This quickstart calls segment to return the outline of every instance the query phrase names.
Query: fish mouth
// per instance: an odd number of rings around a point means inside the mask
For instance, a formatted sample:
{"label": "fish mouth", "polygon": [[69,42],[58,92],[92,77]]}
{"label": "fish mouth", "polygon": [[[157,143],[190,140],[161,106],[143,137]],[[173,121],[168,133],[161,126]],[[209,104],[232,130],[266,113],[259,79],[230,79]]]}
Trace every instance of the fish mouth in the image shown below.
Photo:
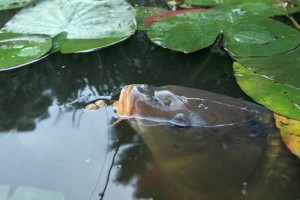
{"label": "fish mouth", "polygon": [[116,112],[119,116],[130,116],[131,114],[131,108],[130,95],[131,91],[132,93],[133,85],[128,85],[124,86],[120,93],[119,101],[117,101],[113,103],[113,107]]}

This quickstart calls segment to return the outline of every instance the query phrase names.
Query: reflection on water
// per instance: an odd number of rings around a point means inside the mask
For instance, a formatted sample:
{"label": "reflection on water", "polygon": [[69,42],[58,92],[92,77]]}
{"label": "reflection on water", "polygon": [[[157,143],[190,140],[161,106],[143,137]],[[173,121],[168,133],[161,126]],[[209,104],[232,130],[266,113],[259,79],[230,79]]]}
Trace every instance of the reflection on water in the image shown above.
{"label": "reflection on water", "polygon": [[7,130],[15,129],[22,130],[32,130],[35,126],[35,120],[39,120],[48,117],[47,109],[49,105],[53,104],[59,106],[74,105],[77,109],[89,101],[101,97],[106,97],[116,90],[129,83],[144,83],[156,85],[163,85],[172,84],[211,90],[221,93],[229,94],[240,98],[245,96],[234,82],[231,67],[232,60],[225,55],[221,55],[207,50],[188,55],[163,49],[152,44],[146,39],[144,33],[137,33],[134,37],[122,43],[95,53],[65,55],[59,54],[55,54],[37,63],[11,71],[4,71],[0,73],[0,82],[1,86],[0,95],[0,106],[2,111],[0,115],[0,130]]}
{"label": "reflection on water", "polygon": [[116,158],[116,162],[111,171],[108,185],[104,195],[104,199],[117,199],[150,198],[163,199],[169,185],[169,180],[159,168],[148,148],[140,137],[125,121],[114,127],[108,127],[114,114],[111,107],[93,112],[85,111],[82,108],[85,104],[98,98],[109,98],[109,95],[126,84],[139,83],[145,83],[155,85],[166,85],[171,84],[203,89],[225,94],[239,98],[247,98],[234,81],[231,67],[232,61],[228,56],[213,49],[209,49],[190,54],[184,54],[163,49],[149,42],[144,33],[138,32],[135,36],[120,44],[93,53],[64,55],[54,54],[34,64],[11,71],[0,72],[0,157],[1,161],[0,170],[0,188],[4,185],[9,186],[9,195],[13,195],[19,186],[28,186],[54,192],[63,193],[65,200],[78,200],[99,199],[98,193],[103,192],[111,163],[116,149],[120,147]]}

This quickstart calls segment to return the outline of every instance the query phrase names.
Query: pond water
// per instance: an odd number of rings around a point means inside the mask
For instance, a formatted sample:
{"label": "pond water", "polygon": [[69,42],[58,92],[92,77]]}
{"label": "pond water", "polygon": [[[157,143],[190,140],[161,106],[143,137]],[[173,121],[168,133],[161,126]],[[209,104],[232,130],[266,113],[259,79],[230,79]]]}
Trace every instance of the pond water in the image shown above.
{"label": "pond water", "polygon": [[[33,64],[10,71],[0,72],[0,196],[5,194],[16,200],[20,194],[24,200],[34,193],[46,198],[70,200],[124,199],[122,200],[139,199],[164,199],[161,195],[164,191],[159,178],[160,174],[148,148],[138,134],[124,120],[115,126],[111,126],[117,117],[111,106],[95,111],[87,111],[83,109],[87,103],[100,98],[107,98],[126,84],[143,83],[159,86],[172,84],[207,90],[242,99],[251,100],[239,88],[235,81],[232,70],[232,59],[216,46],[190,54],[185,54],[167,50],[150,43],[143,32],[137,32],[133,37],[119,44],[92,53],[64,55],[57,53]],[[1,26],[11,13],[3,12]],[[293,188],[299,188],[299,177],[295,177],[294,183]],[[300,199],[299,194],[294,193],[290,199]],[[295,161],[291,168],[299,168],[299,162]]]}

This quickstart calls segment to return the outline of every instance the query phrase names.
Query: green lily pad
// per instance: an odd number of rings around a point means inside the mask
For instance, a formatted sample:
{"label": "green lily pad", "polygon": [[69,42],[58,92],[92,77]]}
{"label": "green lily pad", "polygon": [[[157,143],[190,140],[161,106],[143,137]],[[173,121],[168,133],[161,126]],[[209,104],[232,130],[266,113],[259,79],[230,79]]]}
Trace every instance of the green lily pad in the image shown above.
{"label": "green lily pad", "polygon": [[262,15],[265,16],[284,15],[297,12],[300,11],[300,2],[295,2],[293,3],[285,1],[273,0],[263,0],[265,1],[255,0],[250,1],[248,0],[234,0],[236,1],[231,1],[222,5],[218,6],[217,8],[221,10],[227,10],[238,9],[249,12]]}
{"label": "green lily pad", "polygon": [[244,91],[257,102],[263,105],[273,111],[282,115],[295,119],[300,120],[300,100],[299,96],[300,88],[294,87],[290,85],[285,82],[279,82],[276,78],[266,76],[250,70],[238,63],[234,63],[233,67],[235,72],[236,79],[239,85],[242,89]]}
{"label": "green lily pad", "polygon": [[213,6],[220,5],[224,3],[224,0],[184,0],[184,3],[193,5],[208,6]]}
{"label": "green lily pad", "polygon": [[213,18],[212,14],[215,12],[202,12],[182,14],[177,15],[164,19],[157,21],[149,28],[148,35],[151,41],[163,47],[178,51],[189,53],[209,46],[213,44],[217,36],[221,33],[219,27],[211,20],[207,20],[207,16]]}
{"label": "green lily pad", "polygon": [[240,9],[246,11],[250,11],[250,12],[259,14],[267,16],[279,15],[283,15],[296,12],[300,10],[299,5],[300,2],[297,0],[292,0],[288,1],[284,0],[263,0],[265,1],[257,0],[185,0],[184,2],[192,5],[205,6],[214,6],[219,9],[231,10],[232,9]]}
{"label": "green lily pad", "polygon": [[36,6],[23,9],[10,20],[1,31],[26,34],[43,34],[48,35],[54,38],[55,50],[55,52],[59,50],[64,53],[82,52],[89,51],[108,46],[125,39],[132,35],[136,29],[136,22],[133,8],[124,0],[100,0],[87,0],[83,1],[79,0],[70,0],[66,1],[56,0],[49,1],[45,0],[40,0]]}
{"label": "green lily pad", "polygon": [[50,51],[52,44],[51,37],[43,35],[27,35],[11,33],[0,33],[0,70],[5,70],[21,66],[26,64],[31,63],[39,59]]}
{"label": "green lily pad", "polygon": [[144,27],[143,21],[146,16],[153,14],[159,13],[167,10],[164,10],[166,9],[155,7],[137,7],[133,8],[135,9],[136,18],[137,22],[137,29],[140,30],[145,30],[149,29],[145,26]]}
{"label": "green lily pad", "polygon": [[214,43],[217,36],[222,33],[224,36],[224,48],[233,55],[241,57],[254,56],[268,56],[283,53],[296,48],[300,42],[300,34],[292,28],[278,21],[259,15],[239,10],[222,11],[220,10],[210,10],[212,11],[200,12],[194,12],[173,16],[156,22],[149,28],[148,36],[154,43],[170,49],[189,53],[206,47]]}
{"label": "green lily pad", "polygon": [[26,6],[35,2],[35,0],[1,0],[0,3],[0,10],[7,10],[11,9],[20,8]]}
{"label": "green lily pad", "polygon": [[278,21],[258,15],[254,14],[243,14],[240,16],[236,17],[234,21],[226,23],[226,27],[223,27],[224,33],[224,47],[228,52],[232,54],[240,57],[259,56],[269,56],[277,54],[284,53],[295,48],[299,45],[300,41],[300,36],[299,32],[292,28]]}
{"label": "green lily pad", "polygon": [[269,79],[273,79],[277,81],[298,89],[300,92],[300,80],[299,76],[300,72],[300,46],[298,48],[292,51],[285,54],[278,55],[269,57],[247,58],[242,58],[234,57],[234,59],[241,63],[244,66],[258,74],[264,75],[265,77],[269,77]]}

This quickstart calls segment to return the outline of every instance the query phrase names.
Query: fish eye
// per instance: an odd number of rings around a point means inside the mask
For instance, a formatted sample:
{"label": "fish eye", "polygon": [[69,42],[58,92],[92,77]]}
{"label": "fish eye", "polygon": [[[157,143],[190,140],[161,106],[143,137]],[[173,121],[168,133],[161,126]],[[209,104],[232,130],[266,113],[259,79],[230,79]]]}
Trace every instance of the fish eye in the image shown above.
{"label": "fish eye", "polygon": [[170,106],[172,102],[171,99],[167,98],[164,98],[163,101],[164,104],[168,106]]}
{"label": "fish eye", "polygon": [[159,101],[162,106],[172,107],[177,105],[176,96],[172,93],[168,91],[164,90],[160,91],[155,91],[154,95],[157,100]]}
{"label": "fish eye", "polygon": [[190,127],[191,125],[191,119],[186,114],[182,113],[179,113],[175,115],[172,119],[172,123],[176,126],[183,128],[186,127]]}

